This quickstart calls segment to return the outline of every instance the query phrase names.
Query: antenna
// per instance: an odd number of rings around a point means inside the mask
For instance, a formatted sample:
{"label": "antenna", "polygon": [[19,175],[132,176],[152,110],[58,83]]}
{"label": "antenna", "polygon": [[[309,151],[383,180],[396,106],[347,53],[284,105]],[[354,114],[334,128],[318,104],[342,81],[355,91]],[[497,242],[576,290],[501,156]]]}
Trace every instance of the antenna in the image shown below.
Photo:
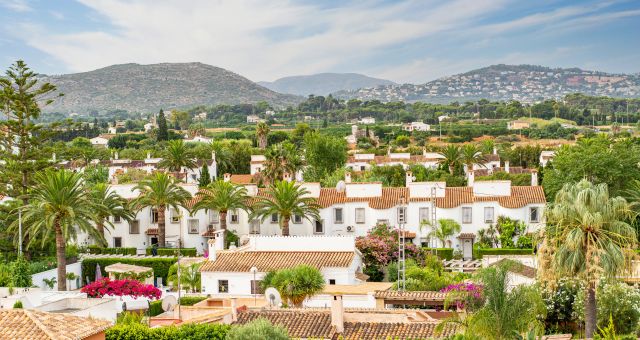
{"label": "antenna", "polygon": [[265,294],[266,302],[272,307],[280,307],[282,304],[282,299],[277,289],[273,287],[270,287],[265,290],[264,296]]}
{"label": "antenna", "polygon": [[162,303],[161,306],[164,312],[165,311],[173,311],[176,305],[177,305],[177,301],[176,297],[172,295],[169,295],[162,299]]}

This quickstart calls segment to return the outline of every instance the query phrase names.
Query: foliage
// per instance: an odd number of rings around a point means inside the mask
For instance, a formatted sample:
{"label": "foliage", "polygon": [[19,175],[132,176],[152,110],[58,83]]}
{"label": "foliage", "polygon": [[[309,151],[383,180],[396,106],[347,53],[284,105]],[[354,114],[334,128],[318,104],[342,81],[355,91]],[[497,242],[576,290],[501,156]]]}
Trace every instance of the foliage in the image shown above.
{"label": "foliage", "polygon": [[435,255],[444,260],[451,260],[453,257],[453,252],[454,252],[453,248],[423,248],[423,252],[428,253]]}
{"label": "foliage", "polygon": [[81,266],[82,272],[84,277],[88,277],[89,282],[95,281],[96,267],[99,263],[102,276],[105,277],[109,274],[105,270],[106,266],[117,263],[121,263],[153,268],[154,275],[156,278],[161,277],[166,284],[169,268],[176,262],[176,258],[160,258],[157,257],[153,258],[89,258],[83,259]]}
{"label": "foliage", "polygon": [[137,340],[146,339],[169,340],[173,339],[190,340],[212,339],[213,340],[225,340],[231,326],[222,324],[200,324],[190,323],[179,326],[170,326],[150,328],[142,324],[137,324],[117,325],[111,328],[106,331],[106,340]]}
{"label": "foliage", "polygon": [[19,300],[17,301],[13,304],[13,309],[22,309],[23,307],[22,301]]}
{"label": "foliage", "polygon": [[[443,271],[442,263],[433,256],[427,256],[425,263],[429,264],[425,266],[420,266],[413,260],[407,260],[405,264],[406,268],[405,278],[406,276],[405,289],[408,291],[438,291],[451,284],[458,281],[460,277]],[[398,289],[397,274],[398,276],[397,261],[388,265],[388,276],[389,280],[395,282],[391,289]],[[434,257],[437,261],[431,261]]]}
{"label": "foliage", "polygon": [[86,166],[83,172],[83,177],[87,184],[91,186],[100,183],[107,183],[109,179],[109,175],[108,168],[104,166],[100,165],[90,165]]}
{"label": "foliage", "polygon": [[236,185],[230,182],[219,179],[211,183],[205,188],[201,189],[196,195],[198,199],[196,203],[192,208],[192,214],[198,211],[203,210],[210,211],[208,210],[218,211],[220,215],[220,225],[223,230],[227,230],[227,222],[226,215],[229,210],[247,210],[246,202],[248,197],[247,189],[243,186]]}
{"label": "foliage", "polygon": [[[640,318],[640,293],[637,288],[628,285],[622,282],[618,282],[614,280],[602,280],[598,285],[596,291],[596,299],[598,308],[597,313],[597,328],[604,328],[608,326],[610,316],[613,318],[613,324],[615,331],[619,334],[627,334],[636,332]],[[574,305],[574,317],[578,320],[585,321],[585,297],[584,288],[576,294]]]}
{"label": "foliage", "polygon": [[193,160],[193,156],[191,152],[187,147],[183,140],[172,140],[167,143],[167,147],[163,156],[163,159],[157,164],[161,168],[165,168],[172,172],[180,172],[184,168],[194,169],[197,166]]}
{"label": "foliage", "polygon": [[105,224],[111,228],[115,228],[110,218],[111,216],[118,217],[126,221],[130,221],[135,217],[129,206],[128,201],[110,189],[110,187],[105,183],[99,183],[90,188],[90,200],[95,204],[94,219],[97,231],[102,237],[95,242],[106,246],[106,241],[104,238]]}
{"label": "foliage", "polygon": [[573,330],[572,324],[576,319],[577,312],[575,311],[576,299],[578,292],[583,289],[578,281],[570,279],[560,279],[554,287],[545,287],[542,291],[542,296],[546,306],[547,310],[545,322],[545,328],[552,331],[564,333],[571,333]]}
{"label": "foliage", "polygon": [[446,240],[452,236],[460,232],[461,228],[460,224],[455,221],[456,220],[450,219],[439,219],[436,226],[431,226],[431,230],[428,235],[429,237],[433,237],[437,239],[441,242],[443,248],[446,247]]}
{"label": "foliage", "polygon": [[157,118],[158,130],[156,135],[157,141],[166,141],[169,139],[168,136],[168,132],[167,121],[163,110],[161,109],[158,114]]}
{"label": "foliage", "polygon": [[123,325],[142,324],[143,314],[125,311],[124,312],[117,316],[116,325]]}
{"label": "foliage", "polygon": [[207,296],[182,296],[180,299],[180,305],[185,306],[190,306],[195,305],[195,304],[207,299]]}
{"label": "foliage", "polygon": [[211,182],[211,176],[209,172],[207,163],[208,162],[204,161],[200,172],[200,177],[198,183],[199,188],[207,187]]}
{"label": "foliage", "polygon": [[441,289],[441,292],[447,293],[447,296],[445,300],[445,308],[454,303],[457,309],[463,309],[467,311],[474,311],[483,305],[484,301],[482,297],[483,286],[475,284],[471,282],[462,282],[464,283],[451,284]]}
{"label": "foliage", "polygon": [[526,229],[526,225],[521,221],[517,220],[504,216],[498,216],[497,221],[496,228],[499,234],[498,238],[500,242],[501,248],[511,248],[515,247],[513,239],[518,236],[522,234]]}
{"label": "foliage", "polygon": [[144,297],[153,300],[158,299],[162,296],[162,292],[157,288],[152,285],[144,284],[137,280],[126,279],[120,280],[111,280],[110,278],[106,277],[98,281],[93,282],[81,288],[81,292],[86,293],[88,297],[99,298],[106,296],[131,296],[135,298]]}
{"label": "foliage", "polygon": [[531,173],[522,173],[518,174],[508,173],[501,171],[499,171],[487,176],[480,176],[476,177],[476,181],[481,181],[504,180],[509,180],[513,186],[527,186],[531,185]]}
{"label": "foliage", "polygon": [[232,327],[227,336],[226,340],[260,340],[265,339],[282,340],[286,340],[290,339],[287,333],[287,330],[281,326],[273,325],[266,319],[256,319],[244,325],[237,325]]}
{"label": "foliage", "polygon": [[325,283],[323,275],[317,268],[306,265],[299,265],[295,267],[278,270],[270,278],[270,282],[264,284],[267,286],[276,288],[284,300],[289,301],[292,306],[300,307],[305,299],[321,291],[324,287]]}
{"label": "foliage", "polygon": [[284,142],[279,144],[273,145],[266,150],[265,155],[264,169],[260,172],[266,182],[272,183],[276,181],[284,179],[284,174],[288,174],[293,177],[303,166],[303,161],[300,153],[297,149],[295,145],[289,142]]}
{"label": "foliage", "polygon": [[510,248],[475,248],[474,251],[474,258],[478,259],[482,259],[483,255],[529,255],[533,254],[533,249],[529,248],[530,249]]}
{"label": "foliage", "polygon": [[56,283],[57,283],[57,278],[55,277],[54,277],[47,279],[48,278],[43,278],[43,282],[49,289],[53,289]]}
{"label": "foliage", "polygon": [[346,142],[343,138],[327,136],[316,132],[311,133],[307,133],[304,138],[304,158],[308,166],[305,170],[305,179],[308,181],[318,181],[338,169],[344,166],[346,159]]}
{"label": "foliage", "polygon": [[162,308],[162,300],[158,300],[154,301],[149,301],[149,306],[148,313],[150,317],[156,316],[165,312]]}
{"label": "foliage", "polygon": [[46,271],[51,269],[56,268],[57,263],[55,257],[49,257],[47,258],[41,258],[41,259],[37,261],[31,260],[33,261],[29,261],[29,272],[30,274],[34,274]]}
{"label": "foliage", "polygon": [[[201,282],[201,277],[200,270],[201,263],[194,263],[190,265],[181,265],[180,267],[181,273],[180,278],[180,282],[181,288],[192,292],[196,292],[200,290]],[[174,289],[177,289],[178,285],[178,278],[177,271],[178,267],[177,263],[169,267],[168,276],[168,282],[172,284]]]}

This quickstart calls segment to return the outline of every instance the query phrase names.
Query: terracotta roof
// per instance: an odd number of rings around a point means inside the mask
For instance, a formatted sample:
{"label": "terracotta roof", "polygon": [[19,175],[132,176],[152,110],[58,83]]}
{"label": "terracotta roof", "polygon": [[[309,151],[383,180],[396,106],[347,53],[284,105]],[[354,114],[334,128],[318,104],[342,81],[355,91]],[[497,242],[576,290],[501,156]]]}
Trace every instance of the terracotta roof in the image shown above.
{"label": "terracotta roof", "polygon": [[51,313],[33,310],[19,309],[2,309],[0,312],[0,338],[4,339],[23,340],[41,339],[62,340],[82,339],[100,333],[113,325],[108,321],[75,316],[61,313]]}
{"label": "terracotta roof", "polygon": [[158,228],[149,228],[148,230],[147,228],[146,234],[149,235],[159,235],[159,233]]}
{"label": "terracotta roof", "polygon": [[253,175],[247,174],[232,174],[230,178],[230,182],[236,184],[249,184],[253,182]]}
{"label": "terracotta roof", "polygon": [[416,163],[433,162],[437,162],[443,158],[436,158],[426,157],[422,155],[411,155],[410,158],[394,158],[387,155],[381,156],[376,156],[372,159],[357,159],[353,156],[348,157],[347,163],[373,163],[377,164],[394,163]]}
{"label": "terracotta roof", "polygon": [[451,187],[445,189],[445,197],[436,198],[436,206],[440,208],[453,208],[465,204],[470,204],[474,202],[478,202],[497,201],[500,206],[507,208],[520,208],[528,204],[538,203],[542,204],[546,203],[546,199],[542,186],[511,186],[511,196],[473,196],[473,187]]}
{"label": "terracotta roof", "polygon": [[475,233],[460,233],[457,237],[457,238],[462,239],[475,239],[476,236]]}
{"label": "terracotta roof", "polygon": [[419,322],[399,323],[367,322],[345,322],[343,333],[334,335],[333,339],[355,340],[364,339],[378,340],[395,339],[399,340],[404,339],[429,339],[446,338],[456,334],[456,328],[454,324],[450,323],[445,325],[441,333],[436,334],[435,329],[440,322]]}
{"label": "terracotta roof", "polygon": [[376,291],[374,295],[375,298],[382,299],[396,300],[417,301],[444,302],[446,297],[446,293],[435,291],[405,291],[386,290],[382,291]]}
{"label": "terracotta roof", "polygon": [[215,234],[216,230],[210,229],[209,229],[203,233],[202,234],[203,237],[215,237]]}
{"label": "terracotta roof", "polygon": [[317,338],[326,339],[331,338],[334,332],[331,323],[331,318],[330,313],[319,311],[278,311],[274,310],[252,311],[247,310],[238,313],[238,320],[233,324],[245,324],[259,318],[264,318],[268,320],[273,324],[283,327],[288,330],[288,335],[292,338]]}
{"label": "terracotta roof", "polygon": [[304,264],[318,268],[331,267],[349,267],[353,261],[355,254],[354,252],[323,252],[311,251],[307,252],[301,251],[230,251],[217,254],[215,261],[206,261],[201,268],[201,272],[248,272],[253,266],[257,267],[260,272],[267,272],[280,269],[289,268],[302,264]]}

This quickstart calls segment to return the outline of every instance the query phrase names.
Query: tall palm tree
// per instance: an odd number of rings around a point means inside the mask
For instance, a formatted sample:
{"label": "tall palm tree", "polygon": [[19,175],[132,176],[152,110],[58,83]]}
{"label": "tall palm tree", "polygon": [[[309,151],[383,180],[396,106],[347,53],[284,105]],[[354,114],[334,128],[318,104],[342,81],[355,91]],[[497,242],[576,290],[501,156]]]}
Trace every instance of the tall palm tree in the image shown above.
{"label": "tall palm tree", "polygon": [[92,202],[90,192],[84,186],[81,174],[62,169],[58,170],[49,169],[35,174],[35,183],[29,195],[29,204],[24,207],[23,220],[32,241],[37,239],[42,241],[42,246],[48,241],[55,237],[56,249],[58,284],[58,291],[66,291],[66,258],[65,251],[67,241],[76,238],[78,231],[85,232],[95,239],[103,240],[103,237],[91,223],[96,220],[96,212],[105,209],[100,202]]}
{"label": "tall palm tree", "polygon": [[200,190],[196,195],[198,200],[192,209],[192,214],[202,209],[218,211],[220,220],[221,229],[227,230],[227,215],[228,211],[238,209],[243,210],[247,210],[247,202],[248,198],[247,189],[243,186],[235,185],[230,182],[226,182],[222,180],[218,180],[211,183],[206,187]]}
{"label": "tall palm tree", "polygon": [[319,211],[320,206],[317,203],[315,198],[306,196],[311,193],[294,182],[282,181],[276,181],[269,186],[264,196],[260,196],[254,206],[250,219],[256,218],[263,220],[274,214],[278,215],[283,236],[289,236],[289,223],[292,216],[296,215],[301,216],[309,221],[320,220]]}
{"label": "tall palm tree", "polygon": [[264,149],[267,147],[267,137],[270,131],[270,129],[268,125],[264,122],[259,122],[256,126],[256,135],[258,142],[258,144],[259,148]]}
{"label": "tall palm tree", "polygon": [[473,170],[473,165],[480,165],[484,167],[484,163],[486,162],[486,158],[478,146],[474,144],[465,144],[461,149],[461,154],[460,158],[462,163],[466,166],[468,172]]}
{"label": "tall palm tree", "polygon": [[456,167],[461,164],[462,155],[461,150],[458,146],[451,144],[446,147],[439,153],[443,158],[439,160],[440,164],[447,166],[450,173],[453,177]]}
{"label": "tall palm tree", "polygon": [[454,220],[450,219],[439,219],[437,225],[432,227],[431,231],[428,235],[429,237],[433,237],[437,239],[442,243],[442,247],[445,248],[446,246],[446,240],[450,237],[460,232],[461,228],[460,224]]}
{"label": "tall palm tree", "polygon": [[180,207],[184,207],[186,203],[191,197],[189,193],[177,184],[175,178],[166,173],[158,172],[149,179],[142,181],[131,190],[133,191],[138,190],[140,194],[132,203],[133,208],[138,211],[144,208],[149,207],[157,209],[158,215],[158,239],[159,247],[166,247],[165,241],[166,231],[165,212],[167,207],[171,207],[177,211]]}
{"label": "tall palm tree", "polygon": [[[112,228],[114,227],[109,218],[111,216],[122,218],[129,222],[135,216],[129,207],[128,201],[116,193],[110,190],[109,186],[105,183],[98,183],[91,188],[90,193],[90,198],[92,202],[99,203],[99,209],[95,210],[96,217],[95,221],[98,232],[104,239],[105,223]],[[103,240],[95,240],[102,243]]]}
{"label": "tall palm tree", "polygon": [[193,159],[194,158],[192,153],[187,147],[185,143],[181,140],[172,140],[167,143],[167,147],[163,159],[159,162],[158,167],[165,168],[173,172],[180,172],[183,168],[187,168],[191,169],[197,167]]}
{"label": "tall palm tree", "polygon": [[303,164],[302,158],[299,151],[298,151],[293,143],[284,142],[273,146],[268,149],[265,154],[266,161],[265,159],[263,174],[268,182],[272,182],[283,178],[284,173],[289,173],[292,177],[302,168]]}
{"label": "tall palm tree", "polygon": [[585,330],[587,338],[591,338],[595,330],[597,310],[596,299],[596,284],[601,278],[614,277],[624,269],[626,252],[634,248],[636,241],[635,231],[628,222],[634,215],[630,205],[623,197],[610,197],[607,184],[593,184],[585,179],[576,184],[566,184],[556,195],[554,203],[550,204],[546,211],[547,226],[544,232],[544,249],[541,254],[551,253],[551,261],[541,261],[541,269],[548,274],[553,275],[578,278],[585,282]]}

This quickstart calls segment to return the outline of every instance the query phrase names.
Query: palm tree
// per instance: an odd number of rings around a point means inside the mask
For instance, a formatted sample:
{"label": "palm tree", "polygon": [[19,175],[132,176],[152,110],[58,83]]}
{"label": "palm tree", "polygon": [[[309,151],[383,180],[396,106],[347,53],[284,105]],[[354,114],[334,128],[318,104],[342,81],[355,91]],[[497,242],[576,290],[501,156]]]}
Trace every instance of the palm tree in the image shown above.
{"label": "palm tree", "polygon": [[473,170],[473,165],[480,165],[484,167],[484,162],[485,164],[486,159],[478,146],[474,144],[465,144],[461,149],[461,154],[460,158],[462,163],[465,164],[468,172]]}
{"label": "palm tree", "polygon": [[62,169],[58,170],[49,169],[35,174],[35,182],[29,195],[29,204],[24,207],[23,220],[32,241],[37,239],[42,240],[42,246],[54,236],[56,244],[58,291],[66,291],[66,258],[65,251],[67,241],[76,238],[78,231],[85,232],[95,239],[104,241],[103,237],[91,223],[96,220],[96,212],[105,209],[100,202],[93,202],[89,191],[84,187],[81,174]]}
{"label": "palm tree", "polygon": [[218,211],[220,220],[220,225],[222,230],[227,230],[227,214],[229,210],[247,210],[247,202],[248,198],[247,189],[243,186],[235,185],[230,182],[226,182],[222,180],[218,180],[211,183],[206,187],[202,189],[196,194],[197,202],[192,209],[192,214],[202,209],[209,210]]}
{"label": "palm tree", "polygon": [[544,250],[540,250],[540,254],[550,254],[550,261],[540,261],[543,272],[550,276],[554,275],[579,278],[585,283],[585,330],[587,338],[591,338],[595,330],[597,310],[596,301],[596,284],[601,278],[614,277],[623,270],[625,263],[625,252],[635,248],[636,234],[628,222],[634,215],[630,205],[623,197],[610,197],[607,184],[593,184],[585,179],[576,184],[566,184],[556,195],[554,203],[550,204],[546,212],[547,226],[544,232]]}
{"label": "palm tree", "polygon": [[[128,201],[109,189],[109,186],[105,183],[98,183],[91,188],[90,195],[91,202],[98,203],[100,209],[96,209],[96,220],[95,220],[97,232],[104,237],[105,223],[112,228],[114,227],[109,218],[111,216],[122,218],[129,222],[134,217],[133,213],[129,207]],[[95,240],[100,242],[104,240]]]}
{"label": "palm tree", "polygon": [[447,166],[451,175],[453,176],[455,171],[456,167],[460,165],[462,157],[461,151],[459,147],[451,144],[446,147],[439,153],[444,158],[440,158],[439,163]]}
{"label": "palm tree", "polygon": [[259,148],[264,149],[267,147],[267,137],[270,131],[270,129],[268,125],[264,122],[259,122],[256,126],[256,136],[258,140],[258,142]]}
{"label": "palm tree", "polygon": [[178,211],[180,207],[184,207],[186,203],[192,196],[184,189],[176,184],[175,178],[163,172],[158,172],[149,179],[142,181],[131,190],[133,191],[138,190],[140,194],[132,203],[133,208],[138,211],[144,208],[149,207],[157,209],[158,215],[158,239],[159,247],[165,247],[165,211],[169,206]]}
{"label": "palm tree", "polygon": [[294,182],[282,181],[276,181],[269,186],[264,196],[258,197],[258,201],[255,204],[250,219],[256,218],[263,220],[274,214],[278,215],[283,236],[289,236],[289,223],[292,216],[296,215],[301,216],[309,221],[316,220],[320,220],[319,211],[320,206],[317,203],[315,198],[307,196],[311,193]]}
{"label": "palm tree", "polygon": [[317,268],[306,265],[299,265],[295,267],[279,270],[270,275],[268,285],[276,288],[283,298],[291,302],[294,307],[301,307],[305,299],[318,293],[324,289],[325,281],[321,273]]}
{"label": "palm tree", "polygon": [[158,166],[161,168],[165,168],[173,172],[180,172],[183,168],[187,168],[191,169],[196,167],[191,151],[187,147],[182,140],[172,140],[167,143],[167,148],[163,159],[159,162]]}
{"label": "palm tree", "polygon": [[266,161],[265,159],[263,174],[268,182],[272,182],[283,178],[284,174],[287,173],[293,176],[302,168],[303,164],[300,154],[293,143],[284,142],[268,148],[265,154]]}
{"label": "palm tree", "polygon": [[445,248],[446,246],[446,240],[450,237],[460,232],[461,228],[460,224],[454,220],[450,219],[439,219],[437,225],[433,226],[432,230],[428,235],[429,237],[433,237],[437,239],[442,243],[442,247]]}

